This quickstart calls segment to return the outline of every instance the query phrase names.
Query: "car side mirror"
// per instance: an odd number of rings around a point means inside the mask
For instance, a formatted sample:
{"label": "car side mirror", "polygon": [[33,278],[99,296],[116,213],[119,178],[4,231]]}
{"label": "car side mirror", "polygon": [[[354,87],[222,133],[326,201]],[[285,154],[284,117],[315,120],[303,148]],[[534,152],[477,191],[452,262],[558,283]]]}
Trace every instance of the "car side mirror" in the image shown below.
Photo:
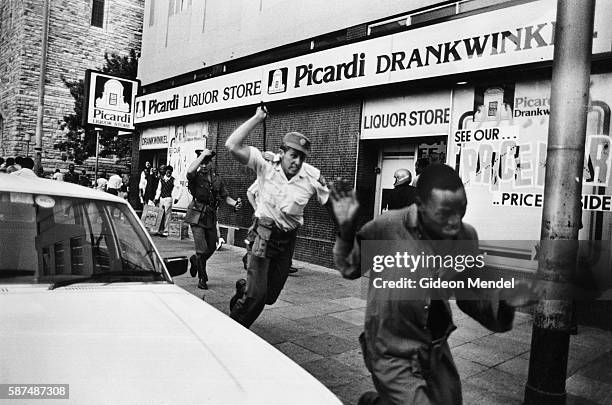
{"label": "car side mirror", "polygon": [[176,257],[172,257],[164,258],[164,263],[170,274],[173,277],[181,275],[187,272],[188,264],[188,258],[184,256],[178,256]]}

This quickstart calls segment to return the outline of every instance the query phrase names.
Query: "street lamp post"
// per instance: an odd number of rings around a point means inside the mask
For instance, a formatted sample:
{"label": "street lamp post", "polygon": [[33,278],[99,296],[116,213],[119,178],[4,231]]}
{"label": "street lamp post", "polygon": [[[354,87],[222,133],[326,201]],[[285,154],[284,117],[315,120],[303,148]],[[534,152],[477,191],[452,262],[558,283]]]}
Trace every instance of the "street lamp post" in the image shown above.
{"label": "street lamp post", "polygon": [[96,143],[95,172],[95,180],[99,179],[98,178],[98,174],[99,154],[99,149],[100,133],[102,129],[102,128],[97,127],[95,128],[96,136]]}
{"label": "street lamp post", "polygon": [[35,149],[35,172],[38,176],[42,176],[43,172],[42,163],[43,130],[44,103],[46,68],[46,63],[48,36],[49,16],[49,0],[44,0],[43,5],[42,38],[42,45],[40,65],[40,70],[38,96],[38,102],[36,128],[35,137],[36,135],[34,151]]}
{"label": "street lamp post", "polygon": [[569,346],[569,334],[572,326],[571,315],[571,296],[556,297],[557,293],[563,293],[563,286],[572,280],[571,276],[576,267],[578,234],[581,223],[581,198],[589,92],[595,0],[558,0],[551,94],[543,210],[541,232],[541,244],[538,268],[538,274],[546,283],[553,296],[553,300],[540,300],[535,310],[530,355],[528,379],[525,394],[524,405],[561,405],[566,403],[566,380]]}

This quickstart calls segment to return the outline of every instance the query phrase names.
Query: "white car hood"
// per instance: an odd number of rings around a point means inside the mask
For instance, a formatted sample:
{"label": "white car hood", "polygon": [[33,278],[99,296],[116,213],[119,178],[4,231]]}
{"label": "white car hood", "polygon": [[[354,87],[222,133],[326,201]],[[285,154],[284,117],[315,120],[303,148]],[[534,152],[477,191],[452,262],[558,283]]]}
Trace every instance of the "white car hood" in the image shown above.
{"label": "white car hood", "polygon": [[270,345],[214,308],[176,286],[169,284],[116,283],[107,285],[81,284],[50,290],[43,287],[0,286],[0,383],[70,384],[70,403],[183,404],[340,404],[339,400],[313,377]]}

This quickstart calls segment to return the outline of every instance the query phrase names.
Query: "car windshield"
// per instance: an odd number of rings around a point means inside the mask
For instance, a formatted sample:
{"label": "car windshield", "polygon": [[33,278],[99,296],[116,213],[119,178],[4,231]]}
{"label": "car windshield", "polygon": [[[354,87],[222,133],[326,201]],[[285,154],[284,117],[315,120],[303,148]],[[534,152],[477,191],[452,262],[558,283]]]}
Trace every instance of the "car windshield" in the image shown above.
{"label": "car windshield", "polygon": [[[33,284],[65,282],[70,280],[99,281],[102,273],[119,276],[121,281],[153,281],[165,279],[162,263],[135,217],[125,204],[69,197],[0,191],[0,283],[22,283]],[[114,281],[104,277],[105,282]]]}

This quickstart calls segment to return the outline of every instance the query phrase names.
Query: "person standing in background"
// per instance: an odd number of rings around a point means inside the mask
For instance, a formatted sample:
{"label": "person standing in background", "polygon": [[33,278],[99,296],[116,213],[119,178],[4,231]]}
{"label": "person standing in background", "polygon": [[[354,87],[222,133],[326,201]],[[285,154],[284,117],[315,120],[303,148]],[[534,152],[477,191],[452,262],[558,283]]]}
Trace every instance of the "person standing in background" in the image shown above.
{"label": "person standing in background", "polygon": [[169,165],[165,167],[165,175],[159,179],[159,182],[155,197],[155,204],[159,204],[160,207],[164,209],[164,215],[160,229],[158,233],[162,236],[167,237],[169,233],[169,224],[171,219],[173,203],[176,204],[180,198],[181,189],[176,182],[174,177],[172,176],[173,168]]}
{"label": "person standing in background", "polygon": [[79,178],[79,184],[82,186],[86,187],[90,187],[91,186],[91,182],[89,178],[85,169],[83,169]]}
{"label": "person standing in background", "polygon": [[52,175],[52,179],[58,181],[64,181],[64,177],[59,168],[56,168],[54,174]]}
{"label": "person standing in background", "polygon": [[98,179],[96,179],[96,189],[100,191],[104,191],[105,192],[107,187],[108,181],[106,177],[107,177],[107,174],[104,170],[104,173],[103,171]]}
{"label": "person standing in background", "polygon": [[143,197],[144,201],[143,204],[151,204],[155,198],[156,191],[158,187],[159,183],[159,178],[157,168],[151,167],[151,172],[147,179],[144,193]]}
{"label": "person standing in background", "polygon": [[394,174],[395,181],[394,182],[394,187],[389,198],[387,206],[389,210],[399,209],[410,205],[416,202],[417,188],[411,185],[412,176],[409,170],[405,169],[398,169]]}
{"label": "person standing in background", "polygon": [[120,189],[123,181],[120,170],[118,170],[116,174],[114,174],[109,178],[107,186],[107,192],[114,195],[118,195]]}
{"label": "person standing in background", "polygon": [[79,184],[79,176],[75,171],[75,165],[71,163],[68,167],[68,172],[64,174],[64,181],[67,182],[75,184]]}

